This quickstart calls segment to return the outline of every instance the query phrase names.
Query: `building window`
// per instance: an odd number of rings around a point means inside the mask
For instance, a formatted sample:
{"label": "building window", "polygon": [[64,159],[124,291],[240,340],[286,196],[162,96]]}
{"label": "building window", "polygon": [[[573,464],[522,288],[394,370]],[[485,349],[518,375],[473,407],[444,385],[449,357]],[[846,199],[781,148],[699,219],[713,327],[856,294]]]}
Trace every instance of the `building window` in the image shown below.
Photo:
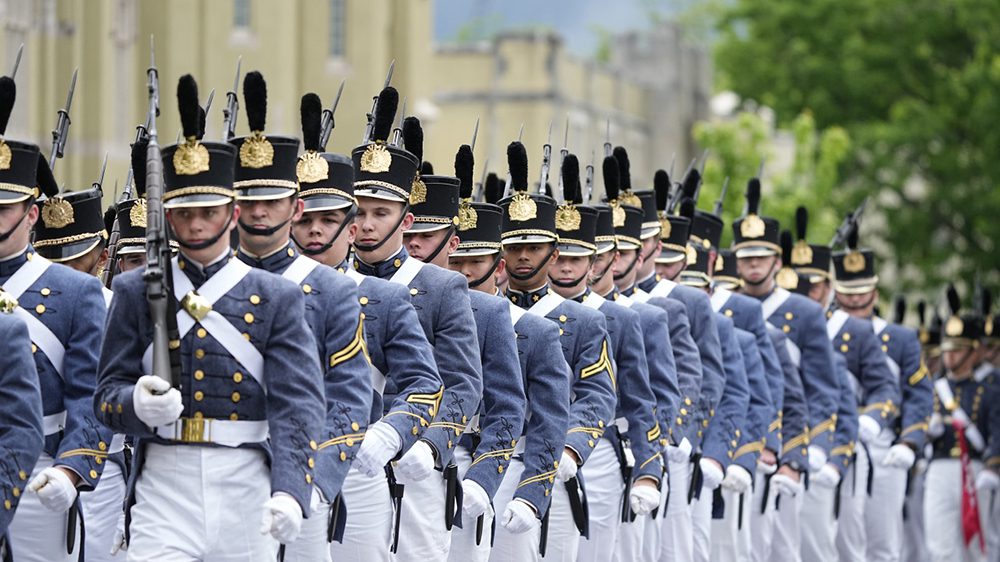
{"label": "building window", "polygon": [[251,22],[251,11],[250,0],[234,0],[233,22],[233,26],[238,29],[249,29]]}
{"label": "building window", "polygon": [[345,14],[345,0],[330,0],[329,5],[329,23],[328,38],[329,44],[328,54],[330,58],[343,58],[345,54],[345,45],[346,41],[345,34],[346,21]]}

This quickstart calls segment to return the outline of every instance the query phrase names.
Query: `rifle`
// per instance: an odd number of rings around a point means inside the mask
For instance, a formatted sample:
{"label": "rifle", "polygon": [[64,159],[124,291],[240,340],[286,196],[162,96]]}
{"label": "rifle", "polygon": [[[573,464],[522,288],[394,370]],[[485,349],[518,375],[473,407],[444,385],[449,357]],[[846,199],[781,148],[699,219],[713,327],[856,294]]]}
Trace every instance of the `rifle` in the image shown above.
{"label": "rifle", "polygon": [[609,117],[606,121],[606,135],[604,145],[604,157],[612,156],[613,152],[613,148],[610,139],[610,120]]}
{"label": "rifle", "polygon": [[551,153],[552,149],[551,144],[551,137],[553,124],[551,120],[548,132],[547,140],[543,147],[543,152],[540,175],[540,180],[538,189],[538,193],[544,194],[545,190],[545,184],[547,183],[550,170],[551,160]]}
{"label": "rifle", "polygon": [[[120,227],[119,210],[123,202],[132,199],[134,191],[134,171],[130,165],[123,191],[121,195],[115,204],[115,217],[109,239],[108,247],[109,253],[109,257],[108,266],[102,274],[102,281],[107,288],[110,288],[115,274],[117,270],[119,258],[118,251],[120,236]],[[147,123],[144,125],[138,125],[134,143],[142,142],[146,140],[148,128],[150,124],[147,118]]]}
{"label": "rifle", "polygon": [[558,192],[561,196],[563,192],[563,180],[561,170],[566,158],[569,153],[568,146],[569,118],[567,115],[564,133],[564,141],[560,153],[561,159],[559,168],[560,170],[558,186]]}
{"label": "rifle", "polygon": [[693,198],[695,202],[697,202],[701,187],[704,182],[704,172],[709,154],[709,149],[706,149],[703,153],[701,165],[699,178],[699,182],[695,190]]}
{"label": "rifle", "polygon": [[223,140],[227,141],[231,139],[235,136],[235,131],[239,104],[237,94],[241,71],[241,64],[242,56],[238,57],[236,72],[232,89],[227,92],[227,104],[223,111],[224,118],[223,129],[224,133]]}
{"label": "rifle", "polygon": [[727,176],[724,181],[719,197],[715,203],[713,214],[717,217],[721,218],[725,199],[730,178]]}
{"label": "rifle", "polygon": [[180,341],[176,318],[176,306],[169,267],[171,254],[162,200],[163,192],[163,172],[160,147],[157,140],[156,117],[159,112],[158,75],[153,47],[153,41],[151,36],[150,49],[150,66],[147,72],[149,99],[147,118],[150,124],[146,159],[147,203],[147,240],[146,244],[147,264],[143,277],[146,285],[146,296],[153,325],[152,358],[152,373],[170,382],[172,387],[180,388]]}
{"label": "rifle", "polygon": [[592,151],[590,163],[586,166],[585,173],[584,191],[585,195],[582,199],[583,204],[589,204],[592,194],[593,189],[595,152]]}
{"label": "rifle", "polygon": [[[362,140],[362,144],[369,142],[374,126],[374,117],[376,113],[378,101],[378,93],[373,98],[373,102],[371,110],[367,115],[367,123],[365,133]],[[395,63],[395,59],[393,59],[390,64],[382,90],[390,85]]]}
{"label": "rifle", "polygon": [[17,73],[23,52],[24,45],[25,44],[21,43],[18,49],[12,69],[9,75],[12,80],[15,78]]}
{"label": "rifle", "polygon": [[[673,182],[676,184],[676,188],[671,196],[667,206],[668,213],[672,213],[680,201],[681,196],[683,192],[682,186],[682,182]],[[697,158],[692,159],[684,173],[681,178],[685,177],[690,173],[697,161]]]}
{"label": "rifle", "polygon": [[322,112],[320,128],[319,145],[323,151],[335,126],[334,115],[340,101],[344,87],[346,81],[342,81],[340,85],[334,101],[330,109]]}
{"label": "rifle", "polygon": [[864,212],[869,199],[867,196],[856,209],[848,214],[837,229],[828,246],[832,248],[841,246],[845,243],[851,231],[860,220]]}
{"label": "rifle", "polygon": [[54,166],[57,159],[63,157],[68,130],[70,123],[69,111],[72,103],[78,72],[76,68],[72,76],[66,102],[63,108],[59,110],[56,128],[52,132],[53,142],[50,157],[49,166],[54,172]]}
{"label": "rifle", "polygon": [[401,110],[398,114],[397,126],[393,130],[388,144],[395,147],[403,146],[402,131],[403,124],[406,114],[407,97],[404,97],[402,103]]}

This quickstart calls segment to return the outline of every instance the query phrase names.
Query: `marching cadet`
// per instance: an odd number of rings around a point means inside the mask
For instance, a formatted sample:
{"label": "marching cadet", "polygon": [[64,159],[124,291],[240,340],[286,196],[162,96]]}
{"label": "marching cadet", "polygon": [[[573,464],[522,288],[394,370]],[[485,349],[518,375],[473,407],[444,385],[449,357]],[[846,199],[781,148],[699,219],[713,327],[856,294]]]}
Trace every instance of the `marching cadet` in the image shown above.
{"label": "marching cadet", "polygon": [[[9,551],[15,552],[18,560],[37,561],[74,560],[79,553],[80,527],[78,493],[94,489],[104,469],[111,432],[95,421],[90,404],[94,388],[102,324],[106,310],[97,278],[51,262],[38,254],[30,242],[31,230],[40,217],[47,228],[60,228],[74,223],[72,206],[57,194],[58,189],[48,165],[35,145],[5,138],[0,143],[0,239],[0,309],[12,312],[27,325],[42,401],[44,446],[35,463],[23,462],[33,455],[12,454],[7,463],[17,483],[7,491],[9,497],[21,497],[20,506],[9,526]],[[1,140],[15,102],[16,88],[13,79],[0,76],[0,136]],[[48,196],[43,205],[35,204],[40,192]],[[30,394],[24,398],[24,407],[30,407]],[[28,442],[19,446],[31,451]],[[7,403],[20,404],[21,398]]]}
{"label": "marching cadet", "polygon": [[[847,239],[848,249],[834,253],[833,259],[836,275],[834,286],[836,302],[839,308],[854,317],[868,320],[880,344],[893,378],[897,379],[902,399],[894,403],[898,408],[899,418],[885,425],[875,438],[870,439],[868,449],[872,470],[872,494],[866,500],[865,513],[866,547],[865,558],[869,560],[899,560],[902,547],[902,516],[908,472],[915,462],[916,454],[926,443],[926,432],[933,401],[932,384],[921,358],[920,344],[915,331],[886,321],[872,312],[878,301],[877,277],[872,250],[857,250],[858,235],[856,223]],[[859,424],[859,436],[864,440],[865,431]],[[890,412],[883,409],[887,419]]]}
{"label": "marching cadet", "polygon": [[[319,435],[325,415],[323,386],[311,331],[306,324],[303,291],[293,283],[249,267],[231,255],[228,234],[240,217],[233,188],[236,149],[232,144],[198,142],[197,86],[185,75],[177,89],[185,141],[162,150],[165,217],[182,249],[170,264],[180,337],[180,388],[152,373],[152,329],[143,276],[138,270],[116,276],[93,407],[105,425],[138,438],[130,501],[129,560],[274,560],[279,543],[293,543],[310,508]],[[261,135],[241,152],[264,165],[274,147]]]}
{"label": "marching cadet", "polygon": [[[545,549],[540,520],[544,520],[548,511],[568,421],[571,372],[559,345],[559,328],[552,322],[530,314],[508,301],[510,319],[516,334],[521,381],[527,397],[525,422],[508,465],[493,499],[493,506],[504,508],[497,527],[489,560],[511,562],[537,560]],[[495,204],[500,198],[496,175],[487,176],[484,188],[485,203],[471,202],[470,175],[463,173],[458,229],[460,241],[449,257],[450,268],[466,276],[473,299],[476,292],[499,296],[495,274],[507,266],[502,256],[501,235],[502,209]],[[481,527],[476,523],[476,534]]]}
{"label": "marching cadet", "polygon": [[[760,181],[753,177],[748,184],[746,215],[733,223],[734,245],[738,270],[743,281],[743,293],[761,300],[764,317],[788,336],[789,353],[799,369],[809,405],[809,432],[799,435],[790,435],[784,431],[785,448],[792,448],[803,442],[809,444],[807,458],[782,458],[788,462],[778,469],[777,475],[787,477],[794,485],[785,487],[778,494],[788,496],[779,511],[771,553],[772,557],[798,559],[800,548],[800,521],[798,516],[802,503],[800,475],[807,470],[817,472],[827,463],[833,444],[841,376],[835,370],[832,352],[826,337],[822,307],[807,298],[776,286],[774,275],[783,266],[780,253],[778,220],[758,215],[760,199]],[[770,483],[775,484],[775,476]]]}
{"label": "marching cadet", "polygon": [[[670,326],[671,347],[674,351],[680,397],[676,417],[668,427],[673,441],[666,449],[668,478],[673,493],[665,494],[664,515],[660,524],[646,526],[659,532],[645,533],[644,545],[658,545],[659,551],[655,552],[655,558],[689,560],[693,555],[691,516],[688,495],[691,473],[691,457],[698,429],[694,404],[701,392],[702,370],[700,350],[693,337],[686,307],[678,300],[661,296],[653,297],[635,285],[637,274],[644,269],[645,261],[641,249],[625,249],[619,246],[619,256],[612,268],[614,283],[621,294],[640,302],[645,302],[667,312]],[[649,238],[656,238],[666,232],[672,237],[681,233],[686,241],[691,216],[665,215],[665,201],[658,198],[657,205],[661,228],[640,232],[640,241],[644,245]],[[665,246],[663,252],[674,252]],[[689,211],[693,207],[689,203],[686,207]]]}
{"label": "marching cadet", "polygon": [[[589,284],[594,293],[637,312],[639,316],[647,362],[650,386],[655,399],[655,418],[659,426],[658,446],[661,456],[660,502],[649,518],[636,517],[620,531],[616,555],[618,560],[657,560],[660,552],[658,515],[666,513],[665,503],[670,490],[666,475],[666,455],[677,446],[671,431],[680,406],[681,395],[678,383],[678,368],[674,355],[674,348],[670,338],[671,319],[665,310],[648,302],[642,303],[621,294],[614,283],[614,268],[618,265],[620,254],[614,221],[614,211],[609,205],[599,205],[595,240],[597,253],[590,272]],[[634,192],[642,203],[643,215],[639,238],[658,235],[660,227],[654,194],[650,191]],[[697,355],[684,317],[686,339],[693,356]],[[636,238],[633,225],[631,234],[624,238],[626,247],[638,247],[626,240]],[[626,213],[626,223],[621,227],[623,234],[631,225],[627,222],[630,215]],[[683,305],[673,302],[678,307],[683,309]]]}
{"label": "marching cadet", "polygon": [[[316,341],[326,397],[326,415],[315,461],[315,475],[311,509],[317,514],[306,521],[297,540],[285,547],[284,560],[329,560],[330,556],[328,519],[340,521],[339,505],[334,505],[366,428],[372,400],[370,365],[364,351],[363,323],[356,285],[346,277],[297,252],[289,239],[290,225],[301,217],[304,205],[298,196],[300,182],[309,183],[329,175],[328,164],[319,154],[320,116],[322,109],[318,95],[304,96],[301,109],[306,152],[298,158],[298,139],[264,134],[267,98],[266,83],[258,71],[247,73],[244,82],[244,104],[251,135],[230,140],[242,152],[235,171],[236,202],[240,210],[238,259],[249,266],[273,273],[296,284],[304,295],[306,319]],[[242,147],[265,142],[271,146],[272,156],[262,162],[249,156]]]}
{"label": "marching cadet", "polygon": [[42,400],[38,380],[30,350],[32,345],[25,322],[14,316],[14,307],[5,306],[0,309],[0,341],[4,341],[4,352],[0,358],[0,399],[5,406],[0,412],[0,445],[6,453],[0,461],[0,488],[3,498],[3,509],[0,513],[0,552],[7,560],[12,555],[7,534],[8,528],[21,500],[27,474],[26,468],[36,464],[44,444]]}
{"label": "marching cadet", "polygon": [[[577,560],[610,560],[617,554],[627,560],[636,558],[641,552],[641,531],[631,534],[622,551],[618,549],[622,528],[632,525],[632,513],[642,518],[657,507],[660,499],[658,487],[662,473],[660,427],[655,417],[655,399],[651,390],[639,314],[614,300],[608,300],[590,290],[587,285],[596,251],[596,226],[598,211],[592,207],[580,205],[579,166],[576,156],[568,153],[562,164],[563,202],[557,207],[555,218],[559,257],[549,271],[549,282],[556,294],[604,314],[611,356],[615,366],[617,402],[614,427],[607,429],[582,470],[587,486],[587,500],[589,511],[589,534],[581,547]],[[616,233],[618,242],[636,248],[642,221],[642,209],[625,207],[633,236]],[[606,174],[605,184],[610,200],[617,200],[616,187]]]}
{"label": "marching cadet", "polygon": [[927,472],[924,511],[934,522],[927,527],[927,541],[932,561],[984,560],[984,528],[990,524],[990,503],[1000,487],[1000,477],[997,473],[1000,461],[1000,388],[992,373],[982,377],[976,377],[976,362],[979,357],[978,344],[984,333],[984,318],[976,313],[962,313],[960,299],[954,287],[949,286],[947,293],[951,314],[945,324],[942,342],[944,374],[934,382],[933,413],[928,431],[931,441],[933,453]]}
{"label": "marching cadet", "polygon": [[[690,228],[687,265],[681,276],[682,282],[690,286],[703,289],[711,295],[713,308],[719,316],[719,326],[731,323],[739,346],[728,352],[735,360],[736,350],[742,355],[742,365],[727,366],[727,386],[722,400],[730,407],[742,405],[739,371],[740,366],[744,367],[749,394],[744,424],[738,424],[739,415],[730,417],[733,430],[727,436],[715,418],[710,422],[708,440],[716,454],[711,458],[726,468],[724,477],[710,504],[704,496],[698,501],[709,506],[713,515],[711,550],[711,559],[748,559],[750,555],[749,521],[744,525],[748,503],[744,497],[751,487],[759,453],[767,436],[769,425],[778,417],[769,385],[774,384],[765,373],[765,368],[771,368],[778,378],[778,389],[782,386],[780,364],[766,331],[759,303],[748,297],[721,290],[717,298],[711,285],[724,223],[718,215],[696,210]],[[742,309],[743,313],[737,317],[733,308]],[[736,375],[730,382],[730,372]]]}
{"label": "marching cadet", "polygon": [[[365,349],[372,365],[373,400],[368,426],[378,423],[386,425],[398,435],[398,450],[384,444],[377,431],[368,430],[374,438],[363,440],[341,490],[343,511],[338,522],[344,526],[342,540],[330,543],[332,559],[389,560],[393,518],[393,503],[399,500],[398,494],[391,495],[385,467],[389,460],[410,447],[433,419],[424,398],[440,392],[441,382],[434,360],[432,348],[424,335],[406,287],[374,277],[363,276],[351,267],[348,261],[350,247],[358,228],[354,221],[357,210],[353,186],[354,171],[350,157],[326,152],[317,144],[315,149],[326,163],[326,172],[301,178],[299,197],[303,204],[303,215],[293,223],[292,238],[302,254],[345,274],[356,284],[364,318]],[[316,126],[316,115],[310,111],[310,117],[303,123],[304,137],[314,139],[313,133],[305,134],[306,130]],[[395,397],[384,401],[383,395],[387,380],[392,380],[397,391]],[[302,168],[317,167],[318,162]]]}
{"label": "marching cadet", "polygon": [[565,561],[577,559],[580,535],[588,535],[588,520],[582,480],[576,474],[587,461],[614,417],[616,400],[615,373],[604,315],[583,305],[563,298],[549,287],[548,276],[559,255],[555,201],[546,195],[527,194],[527,157],[523,144],[514,141],[507,147],[508,163],[513,194],[498,202],[502,209],[502,240],[509,284],[506,297],[528,314],[549,319],[558,326],[563,353],[573,373],[569,422],[564,439],[565,444],[558,462],[555,487],[548,515],[547,551],[542,558]]}
{"label": "marching cadet", "polygon": [[[455,449],[455,459],[462,488],[462,517],[453,512],[446,513],[446,517],[453,517],[452,542],[449,560],[489,560],[492,538],[483,530],[492,529],[495,516],[491,503],[508,469],[524,424],[527,407],[524,386],[517,357],[516,336],[510,314],[510,305],[505,298],[471,290],[469,296],[474,316],[483,374],[483,401],[473,412],[472,422],[461,430],[455,428],[446,443]],[[474,161],[471,146],[462,144],[456,156],[455,165],[456,177],[420,174],[426,188],[425,200],[412,204],[414,224],[404,235],[410,257],[444,268],[448,268],[450,255],[458,248],[460,240],[457,234],[460,221],[460,196],[465,200],[471,198]]]}
{"label": "marching cadet", "polygon": [[[830,560],[839,557],[843,560],[865,560],[865,513],[867,486],[869,470],[868,449],[883,429],[893,423],[900,398],[898,378],[891,372],[868,320],[851,316],[846,312],[835,308],[827,311],[827,335],[836,355],[843,357],[849,384],[840,392],[853,397],[853,407],[839,415],[834,447],[827,463],[815,474],[810,475],[811,486],[806,495],[808,501],[803,510],[803,559]],[[782,236],[783,253],[787,254],[787,263],[798,275],[781,274],[783,279],[792,280],[795,286],[783,286],[789,290],[802,289],[821,306],[829,308],[832,296],[830,271],[832,255],[829,247],[807,243],[808,213],[803,206],[796,210],[797,240],[793,247],[790,233]],[[853,473],[849,482],[836,488],[853,461]],[[836,498],[840,493],[838,517],[834,518]]]}
{"label": "marching cadet", "polygon": [[[406,400],[416,403],[423,401],[434,419],[419,438],[395,464],[395,478],[406,488],[399,509],[399,518],[395,558],[401,560],[447,559],[450,546],[449,511],[454,514],[458,488],[457,469],[453,463],[455,431],[462,432],[476,414],[482,395],[482,377],[478,343],[471,327],[475,325],[466,282],[462,276],[410,257],[403,244],[403,234],[414,223],[410,207],[426,197],[426,186],[416,173],[422,154],[422,132],[414,121],[404,121],[406,150],[387,142],[398,101],[398,93],[390,86],[380,93],[370,141],[356,148],[352,154],[354,169],[354,192],[359,208],[355,221],[358,226],[353,267],[361,275],[376,276],[406,287],[426,338],[434,348],[434,356],[444,389],[433,395],[410,395]],[[390,426],[376,423],[367,431],[366,439],[376,437],[391,459],[401,448],[398,436]],[[396,396],[394,381],[389,380],[386,387],[388,396]]]}

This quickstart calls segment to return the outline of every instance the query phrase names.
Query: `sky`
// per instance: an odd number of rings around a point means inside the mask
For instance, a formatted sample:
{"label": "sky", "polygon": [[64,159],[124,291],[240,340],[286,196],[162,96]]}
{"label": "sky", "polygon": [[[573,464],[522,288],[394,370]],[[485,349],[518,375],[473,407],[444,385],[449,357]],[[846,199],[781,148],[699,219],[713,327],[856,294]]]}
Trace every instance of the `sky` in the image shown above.
{"label": "sky", "polygon": [[463,28],[468,29],[471,21],[478,30],[490,34],[502,30],[532,28],[544,28],[556,30],[562,35],[569,51],[579,56],[592,56],[599,45],[599,35],[595,28],[600,28],[612,32],[647,28],[649,24],[648,9],[652,6],[663,12],[671,10],[671,2],[667,0],[435,0],[435,39],[440,43],[454,42]]}

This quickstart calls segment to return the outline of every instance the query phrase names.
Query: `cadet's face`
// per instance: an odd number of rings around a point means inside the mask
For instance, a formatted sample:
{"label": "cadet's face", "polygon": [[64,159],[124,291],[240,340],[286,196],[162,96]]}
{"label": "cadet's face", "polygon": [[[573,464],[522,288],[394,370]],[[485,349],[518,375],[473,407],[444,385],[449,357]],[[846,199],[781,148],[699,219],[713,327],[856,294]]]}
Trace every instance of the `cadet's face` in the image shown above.
{"label": "cadet's face", "polygon": [[[410,233],[403,234],[408,254],[421,261],[426,261],[431,254],[445,242],[445,247],[436,255],[431,263],[447,268],[448,256],[457,248],[459,241],[458,237],[452,234],[450,228],[445,228],[430,232]],[[444,242],[446,236],[450,237],[448,241]]]}
{"label": "cadet's face", "polygon": [[[297,242],[303,249],[318,250],[330,242],[331,237],[340,229],[347,214],[345,210],[325,210],[327,211],[306,212],[292,225],[292,234]],[[346,258],[350,245],[353,241],[357,230],[357,225],[352,223],[343,230],[327,251],[317,255],[309,255],[314,259],[329,266],[337,266]]]}
{"label": "cadet's face", "polygon": [[611,274],[616,285],[621,289],[625,289],[632,285],[637,276],[636,267],[633,267],[632,270],[623,277],[619,278],[624,272],[633,262],[637,257],[637,250],[620,250],[618,259],[612,266]]}
{"label": "cadet's face", "polygon": [[737,269],[740,277],[750,284],[759,284],[772,276],[779,260],[778,256],[762,256],[758,257],[737,258]]}
{"label": "cadet's face", "polygon": [[560,255],[555,264],[550,270],[549,275],[549,279],[563,283],[571,283],[578,281],[583,284],[592,264],[592,256],[572,256]]}
{"label": "cadet's face", "polygon": [[639,272],[639,277],[644,278],[650,274],[654,268],[655,257],[659,255],[662,247],[662,242],[657,235],[642,241],[642,256],[644,256],[644,261],[637,265]]}
{"label": "cadet's face", "polygon": [[686,258],[682,258],[676,262],[667,264],[661,263],[656,263],[655,265],[656,273],[662,278],[674,281],[684,269],[686,266]]}
{"label": "cadet's face", "polygon": [[945,367],[950,370],[958,374],[965,374],[965,372],[970,370],[973,363],[971,360],[976,354],[973,350],[966,348],[944,351],[942,355],[942,359]]}
{"label": "cadet's face", "polygon": [[[484,256],[461,256],[448,258],[448,266],[451,270],[462,274],[469,283],[482,279],[491,273],[490,272],[496,255],[486,255]],[[494,280],[488,279],[476,287],[470,287],[470,289],[475,289],[492,294],[496,286]],[[505,263],[502,258],[497,264],[496,271],[492,273],[494,277],[505,269]]]}
{"label": "cadet's face", "polygon": [[618,260],[619,252],[613,249],[597,255],[591,267],[589,282],[593,285],[595,290],[602,294],[610,290],[613,282],[613,269]]}
{"label": "cadet's face", "polygon": [[509,280],[514,288],[520,288],[533,289],[544,284],[550,266],[558,257],[558,250],[554,251],[546,263],[545,259],[553,248],[551,244],[534,243],[530,244],[516,244],[504,246],[504,258],[511,273],[521,276],[528,275],[537,270],[531,278],[521,280],[511,277]]}
{"label": "cadet's face", "polygon": [[816,302],[825,306],[826,305],[830,290],[830,285],[829,281],[823,281],[811,284],[809,292],[809,297]]}
{"label": "cadet's face", "polygon": [[302,202],[299,198],[287,197],[281,199],[269,200],[238,201],[244,223],[256,228],[268,228],[290,220],[290,216],[292,221],[297,220],[301,215]]}
{"label": "cadet's face", "polygon": [[89,252],[72,260],[64,262],[65,265],[83,273],[96,276],[100,274],[104,267],[106,267],[108,258],[108,250],[101,244],[99,244]]}
{"label": "cadet's face", "polygon": [[877,291],[874,290],[859,294],[849,294],[837,292],[835,296],[837,302],[840,307],[850,314],[855,316],[864,317],[870,316],[873,312],[874,307],[877,303]]}
{"label": "cadet's face", "polygon": [[0,256],[10,255],[23,249],[29,242],[31,229],[37,220],[39,211],[37,205],[31,203],[26,212],[25,206],[30,204],[22,201],[22,203],[0,205],[0,233],[6,233],[13,229],[14,231],[8,238],[0,244]]}
{"label": "cadet's face", "polygon": [[[360,246],[372,246],[391,236],[397,235],[401,238],[403,232],[409,229],[413,221],[413,213],[408,213],[397,228],[396,224],[405,207],[403,203],[365,197],[358,198],[359,206],[355,221],[358,228],[356,243]],[[396,244],[386,243],[380,249],[384,248],[387,254],[393,253],[399,248]]]}
{"label": "cadet's face", "polygon": [[121,256],[118,262],[119,269],[122,273],[136,269],[143,268],[146,264],[146,257],[145,253],[135,253],[133,254],[127,254]]}
{"label": "cadet's face", "polygon": [[[229,231],[233,228],[236,221],[240,215],[240,210],[238,206],[234,208],[229,205],[220,205],[208,207],[184,207],[167,210],[167,219],[173,231],[179,240],[189,244],[196,245],[217,236],[224,227]],[[221,252],[222,245],[228,245],[229,240],[223,235],[216,243],[206,249],[205,253],[211,256],[211,251]],[[226,227],[232,213],[233,221]]]}

